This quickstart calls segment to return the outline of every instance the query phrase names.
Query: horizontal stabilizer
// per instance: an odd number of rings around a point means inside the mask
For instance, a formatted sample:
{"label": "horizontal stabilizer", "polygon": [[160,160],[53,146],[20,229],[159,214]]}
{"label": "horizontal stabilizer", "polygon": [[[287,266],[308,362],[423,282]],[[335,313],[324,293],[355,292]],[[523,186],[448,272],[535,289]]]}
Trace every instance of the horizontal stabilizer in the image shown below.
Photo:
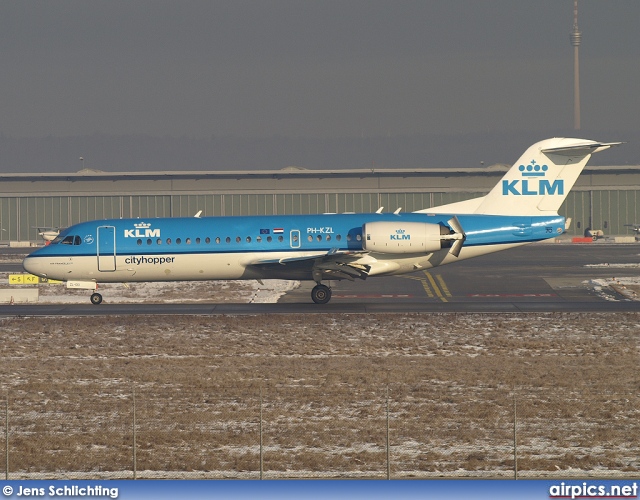
{"label": "horizontal stabilizer", "polygon": [[582,156],[602,151],[625,143],[621,142],[602,143],[591,141],[581,141],[575,144],[564,145],[560,147],[556,147],[541,149],[541,152],[547,154],[556,154],[564,156]]}

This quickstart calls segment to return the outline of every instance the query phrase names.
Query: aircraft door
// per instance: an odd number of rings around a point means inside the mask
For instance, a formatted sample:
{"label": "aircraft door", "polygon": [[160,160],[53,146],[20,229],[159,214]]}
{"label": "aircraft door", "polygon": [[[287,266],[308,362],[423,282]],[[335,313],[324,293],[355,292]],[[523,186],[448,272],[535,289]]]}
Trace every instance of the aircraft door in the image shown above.
{"label": "aircraft door", "polygon": [[104,272],[112,272],[116,270],[116,234],[114,226],[99,226],[97,232],[97,248],[98,270]]}
{"label": "aircraft door", "polygon": [[300,231],[298,230],[291,230],[290,233],[290,244],[291,248],[300,248],[301,243],[300,242]]}

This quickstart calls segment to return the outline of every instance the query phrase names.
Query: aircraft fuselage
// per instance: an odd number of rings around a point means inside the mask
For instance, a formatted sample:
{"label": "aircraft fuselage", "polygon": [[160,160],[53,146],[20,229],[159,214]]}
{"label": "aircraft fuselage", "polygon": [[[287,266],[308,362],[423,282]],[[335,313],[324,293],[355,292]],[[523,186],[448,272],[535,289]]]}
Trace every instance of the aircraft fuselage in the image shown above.
{"label": "aircraft fuselage", "polygon": [[[54,243],[32,253],[24,262],[25,269],[39,276],[60,280],[94,280],[100,282],[120,282],[233,279],[283,279],[310,280],[315,278],[310,271],[313,261],[328,255],[342,255],[352,263],[370,267],[367,276],[399,274],[437,266],[556,236],[564,231],[564,218],[560,216],[515,216],[459,215],[459,220],[466,234],[464,246],[458,257],[450,254],[448,246],[437,248],[411,246],[421,237],[412,231],[417,225],[441,226],[448,235],[450,215],[433,215],[421,213],[389,214],[338,214],[271,216],[134,219],[120,219],[85,222],[70,227],[61,233]],[[367,250],[367,234],[363,234],[363,225],[384,222],[386,233],[375,237],[380,241],[374,250]]]}

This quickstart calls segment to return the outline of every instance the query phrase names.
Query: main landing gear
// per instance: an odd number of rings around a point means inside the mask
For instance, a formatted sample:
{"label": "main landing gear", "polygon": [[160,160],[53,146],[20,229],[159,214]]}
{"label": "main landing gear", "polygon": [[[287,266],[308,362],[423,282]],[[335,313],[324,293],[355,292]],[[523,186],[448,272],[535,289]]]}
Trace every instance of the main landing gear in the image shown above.
{"label": "main landing gear", "polygon": [[90,298],[92,304],[97,305],[101,304],[101,303],[103,299],[101,294],[96,292],[92,294]]}
{"label": "main landing gear", "polygon": [[331,298],[331,293],[332,295],[331,289],[327,286],[322,284],[318,284],[311,290],[311,297],[314,302],[318,304],[325,304],[329,302]]}

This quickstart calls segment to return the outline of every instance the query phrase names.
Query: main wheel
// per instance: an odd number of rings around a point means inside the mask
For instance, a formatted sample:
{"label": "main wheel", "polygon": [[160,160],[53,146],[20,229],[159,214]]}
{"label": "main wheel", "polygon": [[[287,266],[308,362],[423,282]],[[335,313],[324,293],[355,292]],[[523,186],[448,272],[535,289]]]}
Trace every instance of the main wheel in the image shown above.
{"label": "main wheel", "polygon": [[97,293],[93,293],[90,298],[92,304],[97,305],[98,305],[102,302],[102,298],[101,294]]}
{"label": "main wheel", "polygon": [[327,285],[318,284],[312,289],[311,296],[313,301],[318,304],[325,304],[329,302],[331,298],[331,290]]}

